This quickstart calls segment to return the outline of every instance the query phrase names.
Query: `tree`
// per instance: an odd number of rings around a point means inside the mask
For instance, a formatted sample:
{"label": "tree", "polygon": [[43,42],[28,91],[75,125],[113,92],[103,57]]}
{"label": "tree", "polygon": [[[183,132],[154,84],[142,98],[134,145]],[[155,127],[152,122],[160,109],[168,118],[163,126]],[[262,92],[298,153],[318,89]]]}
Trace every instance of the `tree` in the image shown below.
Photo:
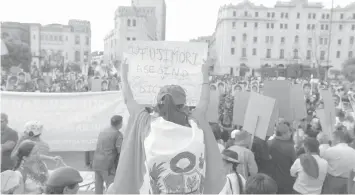
{"label": "tree", "polygon": [[342,72],[346,79],[347,79],[351,82],[355,81],[355,58],[351,58],[347,60],[342,64]]}
{"label": "tree", "polygon": [[5,37],[3,40],[8,50],[8,54],[2,57],[2,65],[5,69],[9,69],[13,66],[16,66],[23,69],[26,73],[30,71],[30,66],[32,58],[30,48],[28,44],[18,39],[14,39],[10,37]]}

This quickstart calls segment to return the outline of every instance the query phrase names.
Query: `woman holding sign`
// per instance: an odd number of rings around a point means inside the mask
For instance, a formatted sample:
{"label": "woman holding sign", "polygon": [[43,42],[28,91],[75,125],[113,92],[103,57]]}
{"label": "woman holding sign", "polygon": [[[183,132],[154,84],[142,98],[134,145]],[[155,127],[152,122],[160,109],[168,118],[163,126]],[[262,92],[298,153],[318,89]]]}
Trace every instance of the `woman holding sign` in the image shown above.
{"label": "woman holding sign", "polygon": [[224,172],[222,158],[212,132],[208,123],[205,119],[205,115],[209,101],[210,90],[209,87],[209,70],[210,60],[202,66],[203,80],[200,101],[191,113],[187,113],[186,98],[186,94],[184,89],[177,85],[170,85],[162,87],[157,96],[156,112],[158,116],[153,116],[149,114],[145,108],[138,105],[134,98],[127,78],[128,66],[124,61],[121,74],[124,99],[130,114],[130,117],[127,125],[125,141],[121,153],[120,163],[117,168],[115,180],[109,190],[110,193],[121,194],[176,194],[197,193],[216,194],[220,193],[226,183],[226,176]]}

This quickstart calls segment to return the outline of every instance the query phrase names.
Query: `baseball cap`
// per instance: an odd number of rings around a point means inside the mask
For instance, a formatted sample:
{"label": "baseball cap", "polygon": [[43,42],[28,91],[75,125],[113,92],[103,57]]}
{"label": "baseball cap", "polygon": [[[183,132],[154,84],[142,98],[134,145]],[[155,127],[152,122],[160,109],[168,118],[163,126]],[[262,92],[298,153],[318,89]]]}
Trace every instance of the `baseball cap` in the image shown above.
{"label": "baseball cap", "polygon": [[166,95],[170,95],[172,98],[175,105],[181,105],[186,103],[186,95],[185,91],[181,86],[175,85],[166,85],[161,88],[158,94],[157,99],[158,103],[162,101],[163,97]]}
{"label": "baseball cap", "polygon": [[72,185],[77,184],[83,182],[83,179],[80,174],[77,170],[71,167],[67,166],[68,167],[61,167],[57,169],[56,169],[50,174],[48,179],[46,183],[47,186],[56,187],[63,187]]}
{"label": "baseball cap", "polygon": [[239,157],[237,152],[227,149],[226,149],[222,151],[222,158],[227,161],[235,163],[239,163]]}

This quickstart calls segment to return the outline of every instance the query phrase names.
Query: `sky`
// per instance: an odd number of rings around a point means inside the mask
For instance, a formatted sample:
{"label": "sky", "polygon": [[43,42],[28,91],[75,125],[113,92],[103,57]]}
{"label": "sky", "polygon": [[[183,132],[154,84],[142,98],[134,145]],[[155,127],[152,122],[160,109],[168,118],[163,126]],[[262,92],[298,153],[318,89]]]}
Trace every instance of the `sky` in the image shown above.
{"label": "sky", "polygon": [[[103,39],[108,32],[114,28],[114,13],[118,6],[129,6],[131,1],[127,0],[59,0],[6,0],[1,3],[0,10],[0,21],[4,22],[8,21],[28,23],[52,24],[51,23],[67,24],[70,19],[74,19],[87,20],[91,22],[92,42],[92,51],[103,51],[104,45]],[[216,24],[218,10],[220,6],[231,3],[236,4],[243,0],[165,0],[167,8],[166,33],[166,40],[171,41],[187,41],[202,36],[212,35]],[[277,0],[252,0],[250,1],[258,5],[262,4],[268,7],[273,7]],[[334,8],[338,5],[346,6],[355,0],[334,0]],[[331,0],[308,0],[311,2],[322,2],[325,7],[331,8]]]}

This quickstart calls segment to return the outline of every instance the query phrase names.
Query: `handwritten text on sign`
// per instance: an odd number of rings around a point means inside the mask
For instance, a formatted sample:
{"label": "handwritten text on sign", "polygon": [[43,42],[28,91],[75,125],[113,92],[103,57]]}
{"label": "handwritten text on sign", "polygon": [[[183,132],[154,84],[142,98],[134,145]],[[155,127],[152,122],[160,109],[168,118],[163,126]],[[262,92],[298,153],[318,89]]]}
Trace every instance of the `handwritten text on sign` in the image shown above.
{"label": "handwritten text on sign", "polygon": [[133,42],[129,44],[125,54],[129,68],[128,78],[136,100],[142,104],[156,104],[156,97],[159,91],[162,86],[174,84],[182,86],[187,91],[187,105],[196,105],[200,97],[202,78],[201,67],[203,63],[203,59],[207,59],[207,52],[208,48],[206,43],[164,42],[156,41],[154,42]]}

